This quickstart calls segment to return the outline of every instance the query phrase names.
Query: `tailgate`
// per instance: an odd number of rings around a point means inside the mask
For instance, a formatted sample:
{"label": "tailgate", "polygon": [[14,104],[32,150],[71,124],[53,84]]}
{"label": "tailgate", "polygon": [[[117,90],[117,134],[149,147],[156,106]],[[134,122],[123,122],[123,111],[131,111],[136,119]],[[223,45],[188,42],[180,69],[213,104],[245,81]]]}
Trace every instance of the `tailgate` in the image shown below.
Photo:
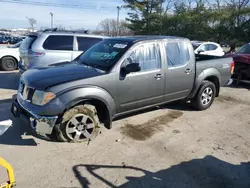
{"label": "tailgate", "polygon": [[19,49],[20,55],[20,62],[21,66],[25,68],[26,70],[28,66],[29,64],[30,58],[33,58],[30,55],[32,51],[31,49],[32,45],[36,39],[38,37],[35,35],[30,35],[25,38],[25,39],[22,43]]}

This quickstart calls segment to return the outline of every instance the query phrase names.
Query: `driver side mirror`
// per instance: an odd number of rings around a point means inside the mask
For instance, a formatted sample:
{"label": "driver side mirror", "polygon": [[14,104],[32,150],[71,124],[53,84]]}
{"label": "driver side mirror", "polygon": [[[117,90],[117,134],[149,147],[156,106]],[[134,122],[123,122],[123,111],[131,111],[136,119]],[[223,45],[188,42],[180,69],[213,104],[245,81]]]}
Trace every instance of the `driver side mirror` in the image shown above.
{"label": "driver side mirror", "polygon": [[139,72],[141,69],[140,65],[138,64],[140,63],[132,63],[127,65],[123,68],[123,69],[126,74],[128,74],[134,72]]}
{"label": "driver side mirror", "polygon": [[200,54],[202,52],[206,52],[202,49],[200,49],[199,51],[198,49],[198,54]]}

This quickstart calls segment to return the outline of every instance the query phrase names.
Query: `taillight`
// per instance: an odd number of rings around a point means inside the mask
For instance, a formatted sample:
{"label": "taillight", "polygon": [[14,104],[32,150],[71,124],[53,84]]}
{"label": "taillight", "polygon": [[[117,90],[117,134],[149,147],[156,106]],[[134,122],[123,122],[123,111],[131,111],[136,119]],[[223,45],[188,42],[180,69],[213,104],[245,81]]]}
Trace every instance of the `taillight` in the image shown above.
{"label": "taillight", "polygon": [[44,55],[46,53],[42,52],[38,52],[32,51],[29,53],[29,55],[39,57]]}
{"label": "taillight", "polygon": [[231,66],[231,74],[233,74],[234,73],[235,65],[234,61],[232,61]]}

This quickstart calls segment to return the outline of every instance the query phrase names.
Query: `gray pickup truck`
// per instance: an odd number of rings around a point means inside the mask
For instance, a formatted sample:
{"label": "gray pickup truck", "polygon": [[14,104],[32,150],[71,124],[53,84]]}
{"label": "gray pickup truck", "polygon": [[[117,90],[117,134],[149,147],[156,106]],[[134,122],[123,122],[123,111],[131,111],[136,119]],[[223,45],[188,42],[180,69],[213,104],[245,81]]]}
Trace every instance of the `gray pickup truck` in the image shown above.
{"label": "gray pickup truck", "polygon": [[183,99],[191,101],[196,109],[200,110],[204,110],[210,107],[214,100],[219,94],[220,90],[220,86],[224,86],[229,82],[233,67],[232,58],[222,58],[206,60],[202,60],[202,58],[195,59],[194,51],[192,45],[188,39],[175,37],[151,36],[137,36],[133,37],[125,37],[105,39],[88,50],[70,63],[64,62],[46,67],[32,69],[25,72],[21,77],[17,98],[12,105],[12,112],[15,117],[23,117],[28,120],[35,132],[44,135],[56,134],[59,141],[82,141],[93,139],[97,134],[103,125],[110,130],[113,118],[132,112],[174,101]]}

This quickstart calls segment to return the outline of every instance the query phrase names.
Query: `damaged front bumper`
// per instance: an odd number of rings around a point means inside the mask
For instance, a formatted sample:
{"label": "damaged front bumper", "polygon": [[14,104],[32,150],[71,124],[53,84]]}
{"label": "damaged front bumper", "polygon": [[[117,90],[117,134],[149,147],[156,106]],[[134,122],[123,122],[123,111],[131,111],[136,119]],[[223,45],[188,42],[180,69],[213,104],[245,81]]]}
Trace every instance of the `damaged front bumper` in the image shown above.
{"label": "damaged front bumper", "polygon": [[14,116],[18,118],[21,117],[27,118],[25,119],[28,120],[30,126],[37,134],[44,135],[48,135],[52,134],[52,132],[56,123],[58,116],[41,116],[27,109],[16,100],[12,104],[11,111]]}

